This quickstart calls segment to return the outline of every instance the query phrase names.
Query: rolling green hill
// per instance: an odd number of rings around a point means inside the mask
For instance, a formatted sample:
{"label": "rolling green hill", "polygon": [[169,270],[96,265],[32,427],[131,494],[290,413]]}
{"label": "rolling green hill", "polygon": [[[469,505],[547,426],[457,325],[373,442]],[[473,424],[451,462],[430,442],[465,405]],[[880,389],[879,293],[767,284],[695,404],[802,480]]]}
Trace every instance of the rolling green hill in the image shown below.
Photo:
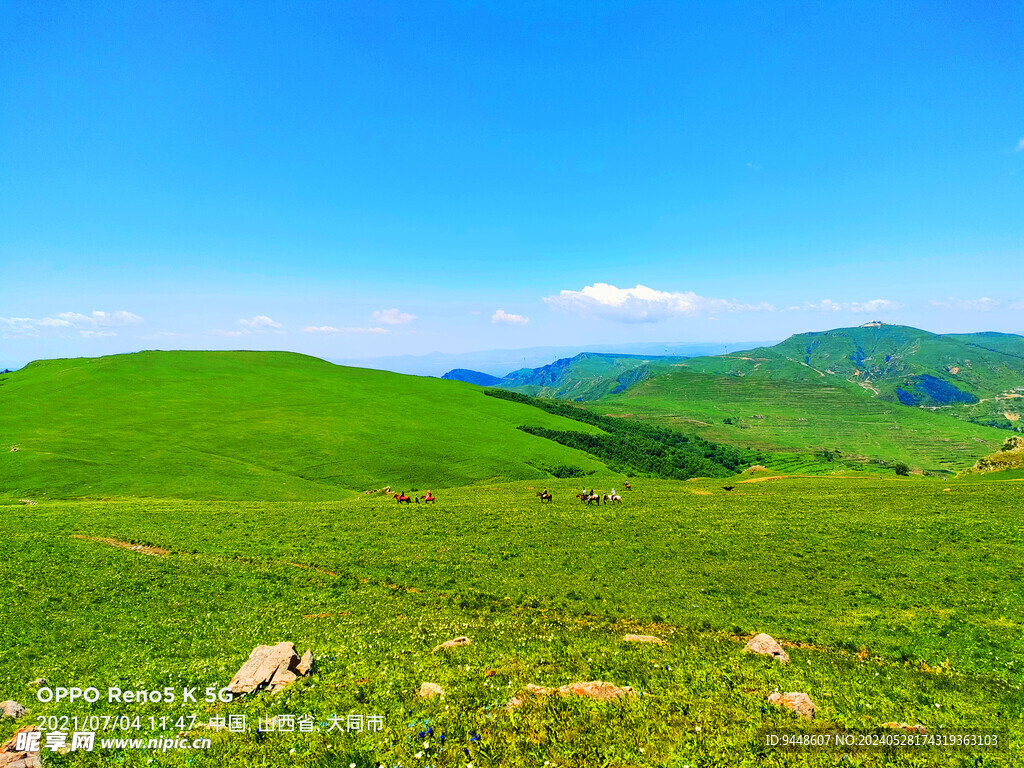
{"label": "rolling green hill", "polygon": [[725,355],[689,358],[669,358],[584,354],[543,367],[510,373],[494,386],[536,396],[585,402],[599,413],[646,418],[717,441],[776,452],[818,454],[856,464],[905,462],[917,469],[950,472],[960,471],[1001,444],[1006,435],[990,428],[1024,431],[1024,337],[997,333],[940,335],[904,326],[870,323],[863,326],[795,335],[778,345]]}
{"label": "rolling green hill", "polygon": [[130,355],[35,362],[0,381],[0,496],[33,498],[96,497],[127,495],[193,498],[338,499],[359,491],[391,485],[395,490],[447,487],[495,479],[544,479],[549,468],[571,466],[587,472],[608,470],[588,455],[516,429],[522,425],[548,429],[599,430],[521,404],[485,397],[479,389],[463,383],[338,366],[299,354],[262,352],[145,352]]}
{"label": "rolling green hill", "polygon": [[773,379],[768,377],[718,375],[683,369],[677,372],[653,378],[590,407],[602,414],[646,418],[657,424],[692,431],[710,440],[767,451],[828,455],[839,451],[838,460],[869,466],[873,460],[890,464],[900,460],[915,468],[932,471],[955,472],[966,468],[980,457],[996,450],[1005,438],[1006,432],[953,419],[942,413],[885,402],[840,379],[815,377],[802,380]]}
{"label": "rolling green hill", "polygon": [[[490,376],[484,384],[538,397],[589,401],[612,395],[653,377],[685,368],[711,374],[808,382],[820,378],[845,380],[886,401],[920,407],[961,407],[994,400],[1008,401],[1011,408],[1017,406],[1014,400],[1024,400],[1024,336],[992,332],[940,335],[914,328],[873,322],[857,327],[799,334],[771,347],[762,347],[732,354],[691,358],[585,353],[538,368],[517,370],[496,381]],[[465,381],[466,371],[453,371],[445,375]]]}
{"label": "rolling green hill", "polygon": [[693,370],[714,374],[800,381],[820,378],[844,381],[858,386],[882,400],[912,406],[957,408],[991,398],[1024,399],[1024,337],[989,333],[944,336],[905,326],[869,323],[863,326],[795,335],[777,345],[731,355],[690,359],[684,365]]}

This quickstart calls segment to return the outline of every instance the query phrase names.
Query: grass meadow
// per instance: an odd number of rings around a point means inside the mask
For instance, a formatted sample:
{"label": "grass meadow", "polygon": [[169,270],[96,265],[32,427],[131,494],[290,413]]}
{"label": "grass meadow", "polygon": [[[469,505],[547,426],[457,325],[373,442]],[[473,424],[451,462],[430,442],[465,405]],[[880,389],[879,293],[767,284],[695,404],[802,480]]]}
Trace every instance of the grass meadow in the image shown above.
{"label": "grass meadow", "polygon": [[493,478],[524,479],[548,477],[547,468],[568,465],[595,472],[605,466],[584,454],[516,429],[521,425],[588,432],[595,428],[524,405],[485,397],[479,388],[459,382],[337,366],[309,356],[279,352],[151,352],[86,359],[38,361],[0,380],[0,496],[39,499],[124,496],[246,500],[254,499],[306,501],[340,499],[390,483],[398,490],[428,481],[436,487],[460,486]]}
{"label": "grass meadow", "polygon": [[[436,505],[401,505],[376,495],[317,502],[242,502],[179,500],[57,501],[1,507],[9,532],[0,543],[0,577],[7,586],[0,610],[0,697],[24,702],[30,716],[103,714],[247,716],[247,734],[193,728],[214,741],[209,751],[153,753],[137,750],[107,751],[103,764],[133,766],[467,766],[889,766],[1024,765],[1024,641],[1024,543],[1019,482],[819,477],[759,481],[637,481],[621,506],[586,507],[572,497],[581,481],[546,481],[556,500],[542,505],[527,480],[446,489]],[[320,669],[276,696],[265,693],[226,704],[58,705],[36,702],[28,682],[43,676],[50,684],[153,689],[169,685],[224,686],[256,645],[283,641],[314,650]],[[764,728],[807,729],[795,716],[765,703],[775,689],[807,692],[820,708],[814,726],[862,732],[889,722],[920,723],[932,733],[961,729],[1005,731],[1012,741],[1007,750],[984,752],[785,752],[764,748],[757,735]],[[504,704],[528,683],[550,687],[592,678],[634,687],[638,696],[610,703],[552,698],[507,711]],[[256,733],[259,716],[311,714],[323,728],[315,733]],[[741,653],[746,638],[762,630],[787,643],[789,665]],[[353,714],[382,716],[380,732],[325,732],[331,717]],[[95,765],[96,754],[46,755],[46,765]],[[168,554],[150,555],[109,545],[102,538],[162,547]],[[433,646],[458,634],[471,637],[472,646],[431,654]],[[426,702],[415,695],[424,680],[442,685],[445,698]],[[667,646],[624,643],[627,631],[658,635]],[[601,487],[617,480],[595,475],[586,484]],[[0,737],[8,737],[15,725],[2,720]]]}
{"label": "grass meadow", "polygon": [[815,376],[801,380],[716,375],[684,370],[649,380],[588,406],[597,412],[612,415],[628,415],[697,434],[711,441],[771,451],[810,453],[824,449],[839,449],[845,458],[867,463],[872,459],[907,462],[912,468],[935,472],[955,473],[969,467],[979,458],[998,449],[1009,433],[1004,430],[968,423],[940,411],[906,407],[868,397],[853,384]]}

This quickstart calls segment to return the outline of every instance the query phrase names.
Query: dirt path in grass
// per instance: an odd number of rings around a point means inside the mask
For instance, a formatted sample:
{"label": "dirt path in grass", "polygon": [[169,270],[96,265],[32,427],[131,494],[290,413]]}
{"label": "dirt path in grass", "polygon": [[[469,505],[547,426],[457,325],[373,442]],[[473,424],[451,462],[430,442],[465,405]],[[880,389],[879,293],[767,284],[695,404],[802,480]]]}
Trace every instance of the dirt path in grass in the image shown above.
{"label": "dirt path in grass", "polygon": [[72,538],[100,543],[152,556],[164,556],[168,554],[169,550],[157,547],[127,542],[114,539],[82,535],[75,534]]}

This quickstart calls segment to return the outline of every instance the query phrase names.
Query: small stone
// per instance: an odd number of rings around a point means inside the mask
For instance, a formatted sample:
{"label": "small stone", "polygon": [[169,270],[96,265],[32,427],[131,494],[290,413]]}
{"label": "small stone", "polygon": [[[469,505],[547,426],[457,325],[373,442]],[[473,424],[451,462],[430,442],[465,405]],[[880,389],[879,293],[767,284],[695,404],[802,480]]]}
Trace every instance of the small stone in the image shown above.
{"label": "small stone", "polygon": [[744,649],[745,651],[773,657],[782,663],[789,663],[789,657],[776,640],[767,634],[761,633],[753,637],[747,644]]}
{"label": "small stone", "polygon": [[16,749],[18,734],[24,732],[39,732],[35,726],[27,726],[20,729],[6,742],[0,745],[0,768],[42,768],[40,753]]}
{"label": "small stone", "polygon": [[430,682],[423,682],[419,690],[419,694],[420,698],[429,699],[439,696],[444,696],[444,691],[441,686]]}
{"label": "small stone", "polygon": [[471,645],[471,640],[465,636],[460,636],[443,643],[435,647],[431,652],[435,652],[439,650]]}
{"label": "small stone", "polygon": [[627,642],[631,642],[652,643],[662,645],[668,645],[665,641],[657,637],[649,635],[644,635],[626,634],[623,639]]}
{"label": "small stone", "polygon": [[307,650],[300,660],[296,670],[299,676],[306,676],[313,672],[315,665],[315,660],[311,650]]}
{"label": "small stone", "polygon": [[28,685],[32,687],[39,687],[47,685],[47,680],[44,678],[38,678],[38,679],[31,681]]}
{"label": "small stone", "polygon": [[14,719],[18,719],[26,714],[26,709],[18,703],[12,700],[7,700],[9,701],[0,702],[0,717],[6,717]]}
{"label": "small stone", "polygon": [[805,719],[812,719],[818,707],[812,702],[807,694],[796,692],[790,692],[782,694],[775,692],[768,697],[768,701],[772,704],[792,710]]}

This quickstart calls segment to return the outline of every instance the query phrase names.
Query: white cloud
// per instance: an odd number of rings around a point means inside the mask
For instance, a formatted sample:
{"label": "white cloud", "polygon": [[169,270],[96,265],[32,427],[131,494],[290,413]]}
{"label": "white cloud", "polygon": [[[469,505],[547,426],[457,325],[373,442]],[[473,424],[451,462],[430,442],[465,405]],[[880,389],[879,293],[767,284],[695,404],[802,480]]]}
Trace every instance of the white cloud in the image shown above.
{"label": "white cloud", "polygon": [[375,311],[371,318],[375,321],[391,325],[406,324],[415,319],[415,315],[401,312],[396,308]]}
{"label": "white cloud", "polygon": [[350,333],[364,333],[387,334],[387,330],[379,327],[363,328],[352,327],[342,328],[338,328],[330,326],[311,326],[301,329],[305,333],[322,333],[327,334]]}
{"label": "white cloud", "polygon": [[341,332],[340,329],[329,326],[309,326],[302,329],[302,332],[307,333],[337,333]]}
{"label": "white cloud", "polygon": [[979,299],[955,299],[951,297],[944,301],[930,301],[931,305],[939,308],[956,309],[963,311],[968,311],[987,312],[1000,306],[1001,302],[987,297],[983,297]]}
{"label": "white cloud", "polygon": [[37,338],[44,335],[69,335],[77,333],[81,338],[91,338],[101,336],[115,336],[117,332],[110,330],[98,330],[144,323],[143,318],[130,312],[118,311],[110,313],[102,311],[94,311],[90,314],[67,312],[42,318],[0,317],[0,335],[4,338]]}
{"label": "white cloud", "polygon": [[240,319],[238,324],[255,331],[261,331],[275,329],[281,329],[282,325],[269,317],[262,315],[258,315],[248,319]]}
{"label": "white cloud", "polygon": [[790,307],[789,310],[798,310],[832,312],[873,313],[900,310],[904,305],[897,302],[885,299],[875,299],[863,302],[836,302],[829,299],[824,299],[819,302],[806,302],[800,307]]}
{"label": "white cloud", "polygon": [[1022,138],[1018,143],[1018,144],[1015,149],[1016,152],[1024,151],[1024,138]]}
{"label": "white cloud", "polygon": [[544,301],[553,308],[586,316],[594,316],[624,322],[656,322],[675,317],[726,312],[755,311],[773,311],[774,307],[768,303],[748,304],[732,300],[702,297],[693,292],[669,292],[656,290],[639,284],[633,288],[621,288],[603,283],[596,283],[579,291],[562,290],[558,295],[545,297]]}
{"label": "white cloud", "polygon": [[52,318],[45,318],[42,322],[49,320],[61,324],[65,323],[77,327],[106,327],[130,325],[143,322],[142,318],[130,312],[119,311],[111,313],[100,311],[95,311],[88,315],[71,312],[60,313]]}
{"label": "white cloud", "polygon": [[497,309],[491,317],[491,322],[516,325],[525,325],[529,323],[529,318],[520,315],[508,313],[501,309]]}
{"label": "white cloud", "polygon": [[1012,310],[1024,310],[1024,300],[1020,300],[1012,303],[1008,305],[1008,308]]}

